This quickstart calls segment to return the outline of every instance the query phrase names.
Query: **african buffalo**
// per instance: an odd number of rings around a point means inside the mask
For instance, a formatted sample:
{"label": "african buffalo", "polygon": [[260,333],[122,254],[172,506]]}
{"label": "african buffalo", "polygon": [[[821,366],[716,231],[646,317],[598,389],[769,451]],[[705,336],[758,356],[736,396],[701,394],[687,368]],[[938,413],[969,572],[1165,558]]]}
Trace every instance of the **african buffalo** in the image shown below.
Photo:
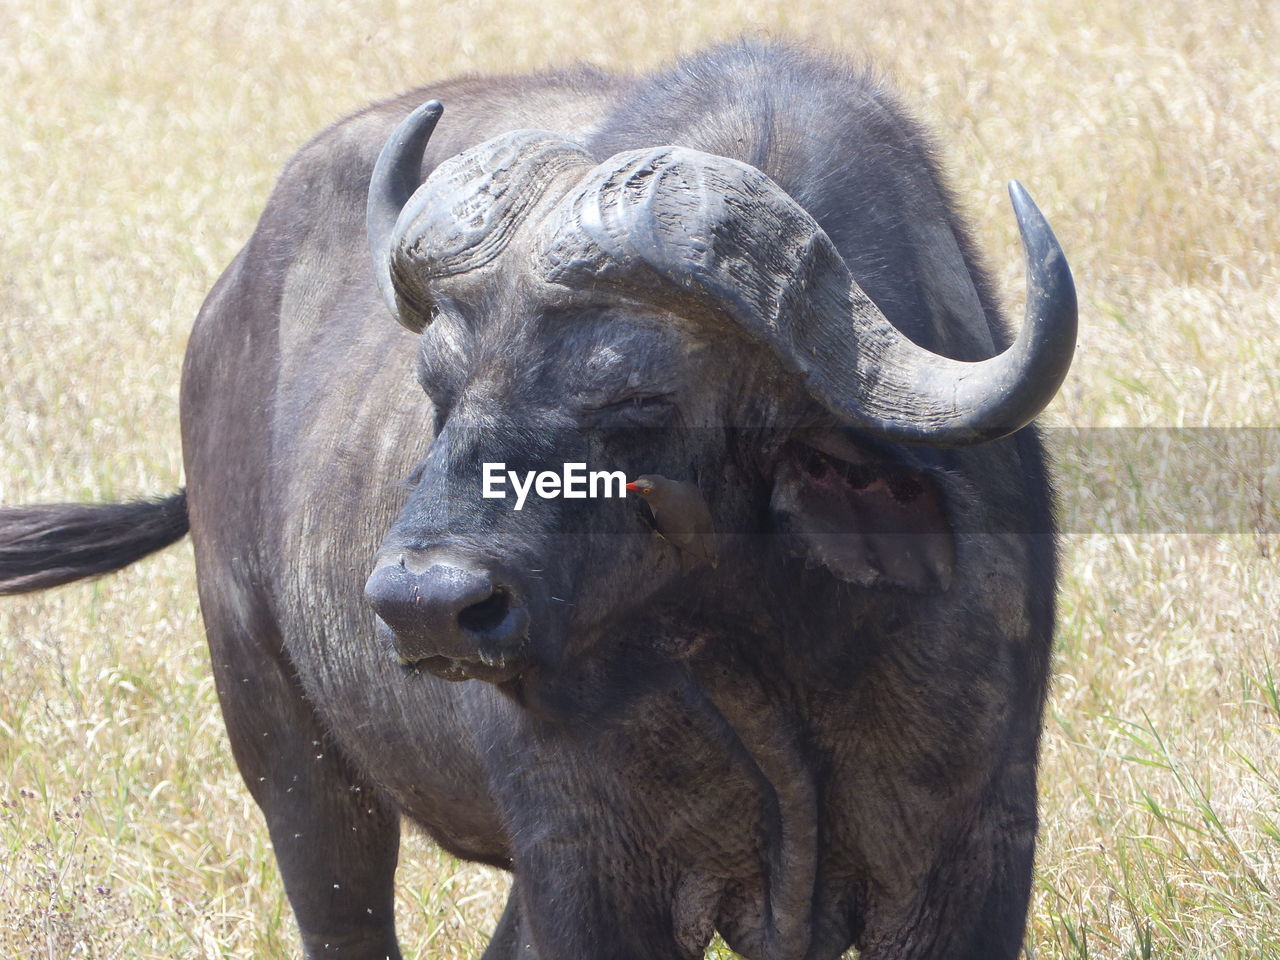
{"label": "african buffalo", "polygon": [[[784,45],[739,42],[639,78],[586,69],[449,82],[368,108],[321,133],[288,164],[252,237],[209,294],[192,332],[181,383],[186,493],[136,504],[10,508],[0,518],[0,586],[13,593],[113,570],[191,531],[215,679],[235,759],[264,815],[308,956],[399,957],[391,905],[401,817],[420,825],[448,851],[512,871],[511,896],[485,957],[626,960],[701,957],[715,930],[747,958],[834,958],[853,944],[864,958],[1012,959],[1023,941],[1037,821],[1036,762],[1054,619],[1056,564],[1050,480],[1033,419],[1062,384],[1075,344],[1076,302],[1068,266],[1045,220],[1018,184],[1010,189],[1028,260],[1027,317],[1011,339],[924,134],[874,76]],[[714,562],[687,562],[639,497],[529,497],[522,507],[480,494],[484,463],[523,474],[570,464],[670,478],[716,538]]]}

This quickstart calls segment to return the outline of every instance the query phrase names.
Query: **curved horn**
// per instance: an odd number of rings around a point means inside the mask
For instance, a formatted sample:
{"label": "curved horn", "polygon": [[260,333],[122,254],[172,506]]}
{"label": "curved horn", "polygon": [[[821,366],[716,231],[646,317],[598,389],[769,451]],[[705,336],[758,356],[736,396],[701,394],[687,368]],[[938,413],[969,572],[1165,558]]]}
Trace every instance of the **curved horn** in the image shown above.
{"label": "curved horn", "polygon": [[887,439],[937,445],[963,445],[995,439],[1020,429],[1042,410],[1061,384],[1071,360],[1076,332],[1076,296],[1067,262],[1045,219],[1018,183],[1010,186],[1029,266],[1027,318],[1017,340],[1004,353],[978,363],[953,360],[916,345],[895,327],[857,284],[830,239],[812,217],[761,171],[746,164],[678,147],[622,153],[594,169],[560,207],[546,239],[542,269],[549,282],[583,289],[607,283],[634,297],[685,312],[694,303],[729,315],[741,329],[769,346],[822,404],[847,422]]}
{"label": "curved horn", "polygon": [[[401,324],[418,333],[430,322],[434,309],[432,284],[451,277],[477,276],[507,248],[519,227],[567,171],[589,169],[594,162],[581,146],[558,134],[542,130],[517,130],[494,137],[440,163],[421,186],[417,185],[425,146],[443,109],[437,100],[418,107],[392,134],[374,167],[367,207],[367,229],[377,282],[383,298]],[[569,187],[565,182],[556,197]]]}
{"label": "curved horn", "polygon": [[395,317],[411,330],[420,331],[422,326],[406,316],[398,300],[392,278],[392,239],[400,213],[419,185],[421,166],[427,144],[444,109],[439,100],[431,100],[416,108],[395,130],[384,146],[375,164],[370,182],[366,213],[367,234],[377,285],[384,301]]}

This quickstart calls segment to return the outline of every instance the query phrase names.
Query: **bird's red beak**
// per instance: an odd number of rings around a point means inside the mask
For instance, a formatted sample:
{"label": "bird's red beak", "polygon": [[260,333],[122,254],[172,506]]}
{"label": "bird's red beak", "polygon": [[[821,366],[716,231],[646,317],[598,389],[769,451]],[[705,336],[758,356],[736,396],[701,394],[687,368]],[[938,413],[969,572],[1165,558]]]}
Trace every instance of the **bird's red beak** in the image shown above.
{"label": "bird's red beak", "polygon": [[639,492],[639,487],[635,481],[625,483],[625,489],[632,492]]}

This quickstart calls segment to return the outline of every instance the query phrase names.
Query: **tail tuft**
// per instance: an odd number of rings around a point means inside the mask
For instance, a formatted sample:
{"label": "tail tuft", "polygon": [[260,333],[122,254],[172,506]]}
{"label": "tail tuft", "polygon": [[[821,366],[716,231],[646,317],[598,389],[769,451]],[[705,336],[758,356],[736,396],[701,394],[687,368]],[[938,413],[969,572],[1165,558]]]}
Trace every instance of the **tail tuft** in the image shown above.
{"label": "tail tuft", "polygon": [[185,489],[170,496],[118,504],[57,504],[0,508],[0,595],[32,592],[89,577],[102,575],[119,569],[180,539],[189,530]]}

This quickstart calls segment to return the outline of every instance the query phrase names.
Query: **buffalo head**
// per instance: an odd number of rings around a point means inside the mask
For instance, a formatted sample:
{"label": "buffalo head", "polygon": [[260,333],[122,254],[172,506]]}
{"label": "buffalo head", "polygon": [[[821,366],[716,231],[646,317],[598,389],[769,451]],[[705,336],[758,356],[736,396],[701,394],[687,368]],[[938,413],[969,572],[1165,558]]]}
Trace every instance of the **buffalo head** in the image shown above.
{"label": "buffalo head", "polygon": [[[385,541],[366,590],[385,637],[403,660],[450,679],[479,678],[505,684],[555,673],[563,662],[625,619],[698,578],[738,579],[737,598],[747,594],[762,561],[759,532],[785,529],[791,549],[847,584],[945,590],[953,557],[944,494],[910,466],[909,445],[959,446],[1002,437],[1030,422],[1056,392],[1071,361],[1076,323],[1075,295],[1065,258],[1042,214],[1017,182],[1010,190],[1028,259],[1028,304],[1024,325],[1008,350],[981,362],[961,362],[924,349],[900,332],[861,289],[827,234],[803,208],[760,170],[741,162],[674,146],[622,152],[599,164],[582,147],[552,132],[521,130],[492,139],[443,163],[419,186],[422,155],[442,108],[433,101],[416,110],[391,136],[375,167],[368,202],[368,232],[379,290],[398,321],[422,335],[418,376],[436,411],[436,433],[406,506]],[[717,528],[730,541],[717,568],[686,572],[673,544],[651,534],[649,514],[635,500],[530,498],[523,509],[479,495],[483,463],[501,463],[519,474],[568,462],[638,474],[654,473],[701,486]],[[903,452],[894,467],[866,452],[878,443]]]}

